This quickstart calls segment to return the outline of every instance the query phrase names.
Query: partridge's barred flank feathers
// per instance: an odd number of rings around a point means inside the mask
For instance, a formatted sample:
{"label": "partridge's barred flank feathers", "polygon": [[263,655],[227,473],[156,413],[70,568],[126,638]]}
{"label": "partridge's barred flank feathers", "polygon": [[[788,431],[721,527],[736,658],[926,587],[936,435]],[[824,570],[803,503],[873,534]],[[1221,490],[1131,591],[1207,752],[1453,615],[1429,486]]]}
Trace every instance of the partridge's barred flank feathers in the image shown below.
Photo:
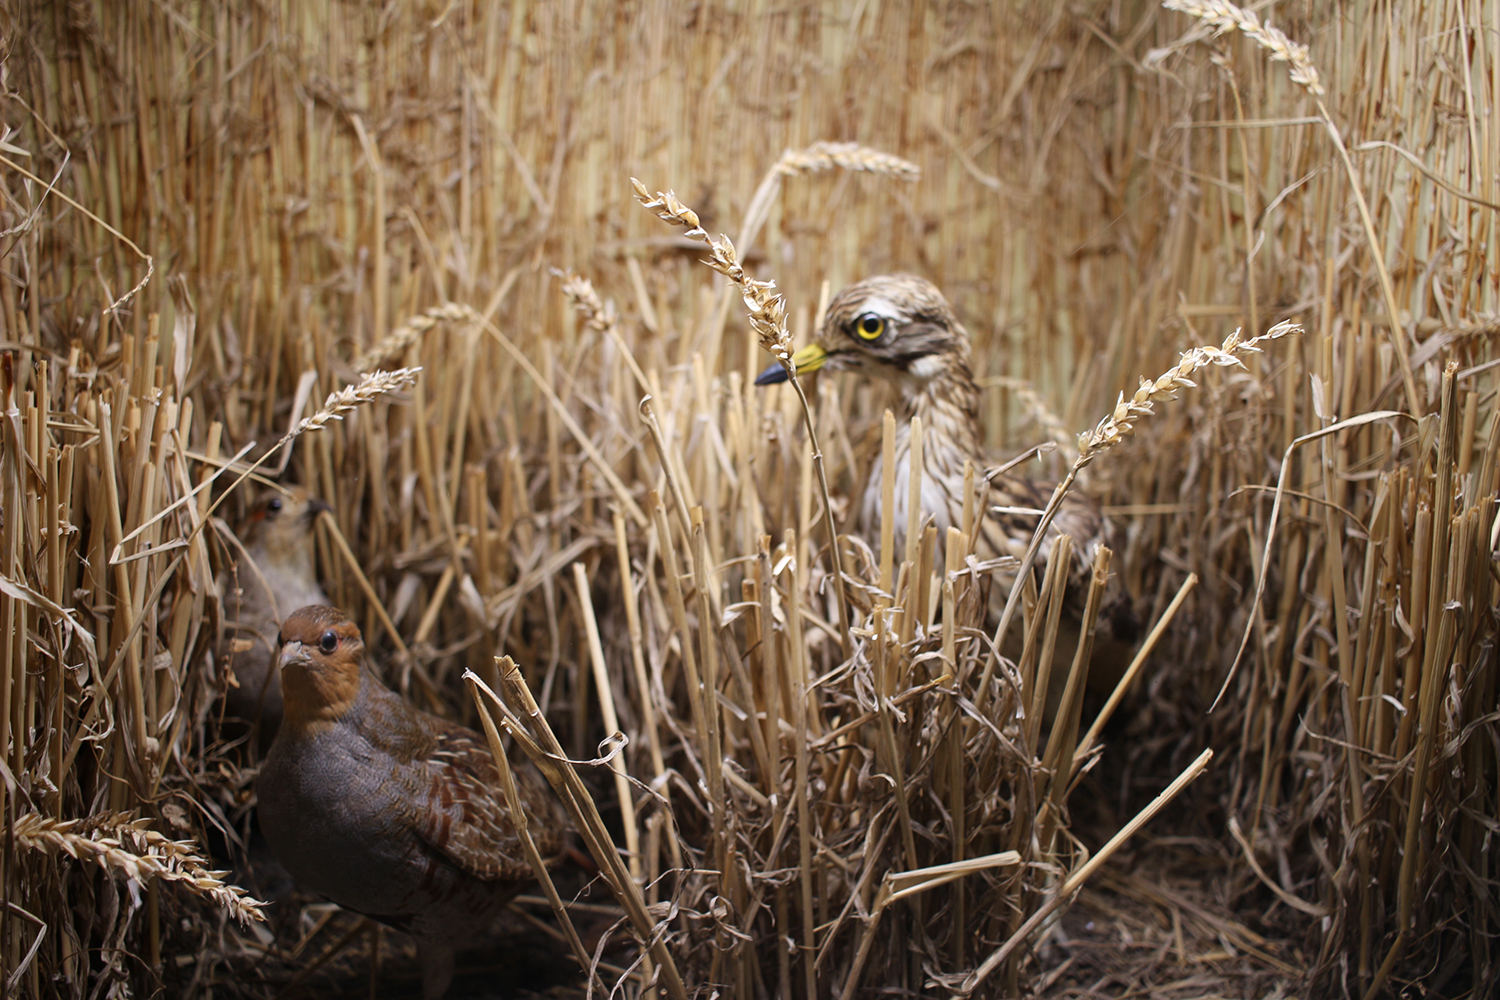
{"label": "partridge's barred flank feathers", "polygon": [[[478,934],[533,877],[508,810],[498,792],[499,774],[484,738],[472,731],[421,711],[391,691],[364,667],[364,648],[358,627],[338,609],[314,606],[295,611],[282,625],[279,659],[285,704],[284,720],[257,779],[258,808],[262,829],[276,856],[300,883],[339,904],[409,933],[417,940],[425,1000],[442,997],[452,978],[455,952]],[[528,765],[514,770],[534,841],[545,857],[561,853],[566,821],[561,807],[538,773]]]}
{"label": "partridge's barred flank feathers", "polygon": [[[906,273],[871,277],[845,288],[831,302],[815,342],[799,351],[793,359],[798,374],[813,370],[862,372],[892,383],[902,397],[895,442],[895,551],[904,550],[911,454],[910,418],[920,415],[923,429],[921,502],[924,514],[936,522],[940,544],[949,526],[962,526],[966,460],[981,474],[987,465],[979,420],[980,390],[972,375],[970,337],[939,290],[927,280]],[[1056,535],[1067,534],[1074,539],[1069,594],[1081,594],[1099,545],[1106,543],[1109,526],[1093,499],[1074,493],[1067,499],[1048,532],[1039,556],[1044,561]],[[987,512],[976,552],[983,559],[1024,554],[1038,519],[1034,515]],[[1020,476],[997,474],[990,476],[987,506],[1039,510],[1046,505],[1053,488]],[[868,538],[879,535],[883,458],[878,455],[869,475],[861,507],[861,527]],[[1101,619],[1101,629],[1108,623],[1127,642],[1134,639],[1133,616],[1118,606]],[[761,385],[783,381],[787,374],[778,363],[766,368],[756,380]],[[1002,601],[1012,578],[1001,574],[998,595]]]}
{"label": "partridge's barred flank feathers", "polygon": [[236,566],[221,577],[218,590],[223,595],[224,641],[219,654],[222,662],[226,657],[237,682],[226,692],[226,715],[252,722],[259,720],[259,737],[262,753],[269,747],[282,717],[282,695],[278,672],[273,669],[278,629],[285,616],[304,605],[327,603],[328,599],[316,581],[313,530],[317,515],[329,507],[300,486],[265,490],[252,506],[240,536],[248,563],[236,553]]}

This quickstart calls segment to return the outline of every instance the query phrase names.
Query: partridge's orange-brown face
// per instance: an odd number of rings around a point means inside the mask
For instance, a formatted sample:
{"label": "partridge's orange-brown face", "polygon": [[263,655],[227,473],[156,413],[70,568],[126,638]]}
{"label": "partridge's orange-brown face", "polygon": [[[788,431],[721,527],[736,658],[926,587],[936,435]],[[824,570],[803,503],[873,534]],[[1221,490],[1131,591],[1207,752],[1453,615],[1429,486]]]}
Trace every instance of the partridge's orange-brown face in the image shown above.
{"label": "partridge's orange-brown face", "polygon": [[258,540],[265,548],[272,549],[285,545],[301,545],[310,537],[318,513],[331,509],[327,503],[311,495],[305,488],[294,486],[289,488],[273,487],[262,492],[251,507],[241,534],[246,541]]}
{"label": "partridge's orange-brown face", "polygon": [[285,704],[285,718],[288,723],[304,726],[335,722],[351,707],[358,693],[364,650],[360,630],[344,612],[332,607],[309,606],[292,613],[282,625],[279,640],[279,660]]}

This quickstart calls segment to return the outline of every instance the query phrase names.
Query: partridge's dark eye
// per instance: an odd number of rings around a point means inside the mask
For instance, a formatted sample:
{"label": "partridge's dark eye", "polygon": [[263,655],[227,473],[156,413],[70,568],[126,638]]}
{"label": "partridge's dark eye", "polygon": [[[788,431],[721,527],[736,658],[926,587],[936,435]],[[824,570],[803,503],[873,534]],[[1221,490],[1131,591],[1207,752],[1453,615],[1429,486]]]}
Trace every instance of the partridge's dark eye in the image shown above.
{"label": "partridge's dark eye", "polygon": [[279,498],[273,498],[267,501],[266,509],[269,514],[275,514],[281,511],[284,502]]}
{"label": "partridge's dark eye", "polygon": [[886,322],[884,318],[874,313],[868,313],[859,317],[856,322],[855,329],[858,336],[862,339],[869,341],[877,340],[886,330]]}
{"label": "partridge's dark eye", "polygon": [[332,630],[328,630],[323,633],[320,639],[319,646],[320,650],[326,654],[331,654],[338,648],[339,642],[339,638],[336,632]]}

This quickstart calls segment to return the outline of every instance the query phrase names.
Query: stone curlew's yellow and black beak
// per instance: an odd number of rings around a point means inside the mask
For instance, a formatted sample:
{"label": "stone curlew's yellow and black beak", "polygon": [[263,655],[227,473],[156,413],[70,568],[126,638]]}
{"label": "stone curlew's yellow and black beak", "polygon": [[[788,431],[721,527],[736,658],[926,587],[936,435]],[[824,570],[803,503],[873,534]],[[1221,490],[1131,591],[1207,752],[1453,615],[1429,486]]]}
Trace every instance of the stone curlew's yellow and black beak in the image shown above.
{"label": "stone curlew's yellow and black beak", "polygon": [[[797,352],[791,359],[799,376],[820,369],[830,355],[828,351],[815,343],[807,346]],[[777,361],[764,369],[755,380],[755,384],[761,386],[775,384],[787,381],[787,370]]]}

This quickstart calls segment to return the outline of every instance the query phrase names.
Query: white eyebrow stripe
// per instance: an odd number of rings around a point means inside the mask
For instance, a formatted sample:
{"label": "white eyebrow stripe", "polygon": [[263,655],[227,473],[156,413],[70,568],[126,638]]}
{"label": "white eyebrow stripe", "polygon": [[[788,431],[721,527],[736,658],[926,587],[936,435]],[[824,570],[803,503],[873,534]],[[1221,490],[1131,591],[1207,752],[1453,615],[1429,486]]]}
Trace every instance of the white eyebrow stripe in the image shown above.
{"label": "white eyebrow stripe", "polygon": [[878,296],[872,296],[863,300],[854,311],[856,318],[866,313],[873,313],[888,318],[895,318],[904,314],[902,310],[885,298]]}

